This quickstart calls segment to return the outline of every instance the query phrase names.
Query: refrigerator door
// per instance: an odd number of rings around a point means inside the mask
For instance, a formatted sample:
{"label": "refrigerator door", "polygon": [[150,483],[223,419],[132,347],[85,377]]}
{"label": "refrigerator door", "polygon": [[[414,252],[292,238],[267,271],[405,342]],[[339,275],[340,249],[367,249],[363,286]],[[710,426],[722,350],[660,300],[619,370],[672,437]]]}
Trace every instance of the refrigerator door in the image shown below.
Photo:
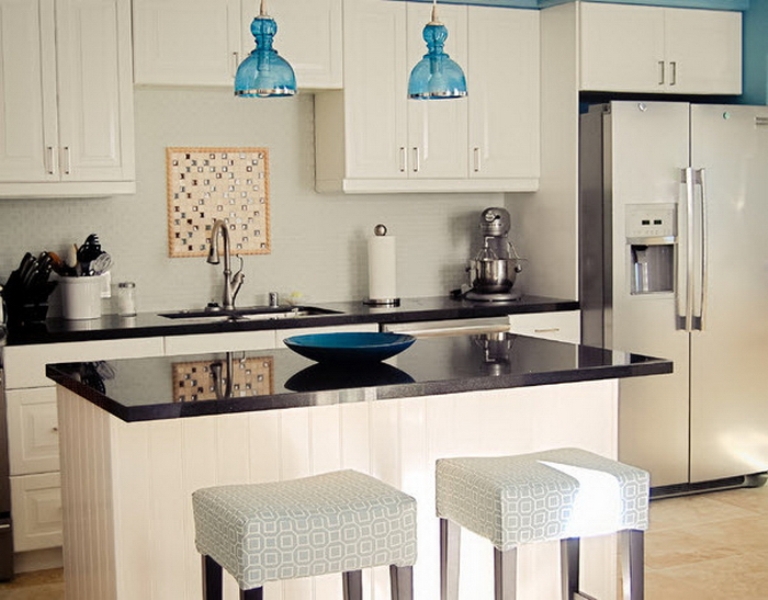
{"label": "refrigerator door", "polygon": [[[686,285],[683,277],[676,277],[672,291],[632,294],[632,247],[629,242],[628,216],[639,207],[670,207],[674,215],[684,199],[685,187],[682,183],[681,170],[688,165],[689,155],[688,137],[689,113],[687,104],[662,102],[613,102],[611,106],[610,125],[610,142],[606,188],[612,196],[612,317],[607,346],[667,358],[674,361],[674,374],[654,377],[625,379],[620,381],[619,459],[648,470],[654,487],[682,483],[688,481],[688,397],[689,333],[677,328],[677,316]],[[685,263],[685,228],[673,223],[678,243],[671,248],[679,266]]]}
{"label": "refrigerator door", "polygon": [[701,291],[704,295],[703,329],[691,335],[691,482],[697,482],[768,471],[768,107],[693,105],[691,109],[691,163],[694,169],[704,169],[707,278],[704,291],[697,279],[696,312],[701,312]]}

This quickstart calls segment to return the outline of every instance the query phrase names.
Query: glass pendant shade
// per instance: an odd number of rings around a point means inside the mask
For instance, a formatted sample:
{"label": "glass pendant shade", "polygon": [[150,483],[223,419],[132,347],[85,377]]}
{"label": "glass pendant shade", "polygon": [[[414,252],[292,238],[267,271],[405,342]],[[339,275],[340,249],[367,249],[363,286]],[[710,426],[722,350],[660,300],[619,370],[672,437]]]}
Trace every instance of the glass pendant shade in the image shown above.
{"label": "glass pendant shade", "polygon": [[425,100],[461,98],[467,95],[466,79],[463,71],[460,66],[443,51],[444,45],[448,35],[447,28],[437,18],[435,1],[432,11],[432,20],[424,27],[423,38],[427,45],[428,52],[411,71],[408,87],[408,96],[412,99],[421,99]]}
{"label": "glass pendant shade", "polygon": [[277,97],[292,96],[296,94],[297,89],[294,71],[288,62],[280,56],[272,46],[274,37],[277,31],[277,23],[266,14],[264,2],[262,1],[260,15],[254,18],[251,25],[251,32],[255,38],[256,47],[242,62],[239,66],[235,77],[235,95],[242,97]]}

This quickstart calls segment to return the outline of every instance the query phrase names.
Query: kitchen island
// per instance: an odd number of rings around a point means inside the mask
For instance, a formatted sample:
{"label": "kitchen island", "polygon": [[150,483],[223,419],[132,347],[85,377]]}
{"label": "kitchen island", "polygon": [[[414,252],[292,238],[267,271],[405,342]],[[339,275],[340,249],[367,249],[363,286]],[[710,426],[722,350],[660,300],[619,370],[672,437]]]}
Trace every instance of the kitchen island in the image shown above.
{"label": "kitchen island", "polygon": [[[353,468],[374,475],[414,496],[419,503],[419,556],[415,569],[415,598],[438,598],[438,527],[434,512],[434,460],[447,456],[521,453],[559,446],[576,446],[615,458],[617,451],[617,378],[671,373],[671,362],[654,358],[508,334],[418,339],[411,348],[385,363],[350,369],[319,366],[287,349],[48,366],[48,375],[58,383],[64,513],[64,559],[67,596],[84,600],[168,600],[201,598],[200,562],[195,550],[190,495],[196,488],[213,485],[288,479],[341,468]],[[544,544],[521,549],[519,584],[524,598],[559,599],[559,545]],[[487,542],[467,533],[462,548],[462,598],[492,598],[492,552]],[[616,597],[616,541],[610,536],[585,543],[585,591],[599,597]],[[342,597],[338,575],[267,585],[266,597],[287,600],[331,600]],[[389,599],[387,569],[374,569],[364,575],[370,598]],[[236,587],[225,577],[225,599],[235,599]]]}

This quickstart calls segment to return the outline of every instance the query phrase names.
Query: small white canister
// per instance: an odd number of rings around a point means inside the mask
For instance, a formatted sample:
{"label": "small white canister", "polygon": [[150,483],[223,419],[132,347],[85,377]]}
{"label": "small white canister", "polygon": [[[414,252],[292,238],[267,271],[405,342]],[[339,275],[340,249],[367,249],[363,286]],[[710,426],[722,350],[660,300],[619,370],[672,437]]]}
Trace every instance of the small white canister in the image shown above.
{"label": "small white canister", "polygon": [[137,314],[136,303],[136,286],[134,282],[121,282],[118,284],[117,297],[117,312],[119,316],[126,317],[134,316]]}
{"label": "small white canister", "polygon": [[62,310],[63,318],[72,320],[91,319],[101,318],[101,277],[96,277],[84,276],[80,277],[63,277],[59,279],[59,285],[61,292]]}

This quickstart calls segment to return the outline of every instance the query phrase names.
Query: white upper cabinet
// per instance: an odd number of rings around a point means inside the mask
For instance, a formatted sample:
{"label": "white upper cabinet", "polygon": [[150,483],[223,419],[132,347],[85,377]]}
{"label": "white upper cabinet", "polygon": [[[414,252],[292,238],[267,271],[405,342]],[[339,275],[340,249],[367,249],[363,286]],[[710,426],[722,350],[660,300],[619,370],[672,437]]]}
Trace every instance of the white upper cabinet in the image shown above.
{"label": "white upper cabinet", "polygon": [[131,79],[130,0],[0,0],[0,196],[85,196],[133,193],[135,189],[133,122],[133,101]]}
{"label": "white upper cabinet", "polygon": [[468,98],[434,101],[408,100],[407,85],[410,71],[427,51],[421,32],[430,18],[431,6],[423,3],[409,3],[375,0],[344,0],[344,90],[316,96],[316,186],[319,191],[343,191],[351,193],[536,191],[539,183],[539,14],[535,11],[442,4],[438,15],[449,31],[444,51],[464,69],[468,83]]}
{"label": "white upper cabinet", "polygon": [[[242,59],[256,47],[250,29],[251,23],[259,11],[259,0],[133,0],[135,84],[145,85],[232,86],[237,66]],[[268,3],[268,11],[279,27],[273,46],[294,68],[299,89],[341,88],[341,53],[342,49],[341,14],[341,0],[274,0]]]}
{"label": "white upper cabinet", "polygon": [[532,10],[517,10],[474,7],[469,10],[469,38],[472,42],[466,70],[469,93],[469,173],[471,178],[493,178],[514,180],[532,188],[536,188],[540,170],[540,85],[539,12]]}
{"label": "white upper cabinet", "polygon": [[694,94],[741,94],[742,37],[740,12],[636,6],[593,2],[580,2],[580,88],[584,91],[636,92]]}
{"label": "white upper cabinet", "polygon": [[[274,47],[292,66],[296,75],[298,88],[303,89],[338,89],[342,87],[342,0],[270,0],[269,5],[269,13],[276,21],[278,29],[274,42]],[[248,54],[256,46],[250,30],[250,25],[259,8],[258,0],[243,0],[243,51]]]}
{"label": "white upper cabinet", "polygon": [[237,59],[241,51],[241,0],[133,0],[134,35],[134,72],[136,84],[159,85],[232,85]]}

